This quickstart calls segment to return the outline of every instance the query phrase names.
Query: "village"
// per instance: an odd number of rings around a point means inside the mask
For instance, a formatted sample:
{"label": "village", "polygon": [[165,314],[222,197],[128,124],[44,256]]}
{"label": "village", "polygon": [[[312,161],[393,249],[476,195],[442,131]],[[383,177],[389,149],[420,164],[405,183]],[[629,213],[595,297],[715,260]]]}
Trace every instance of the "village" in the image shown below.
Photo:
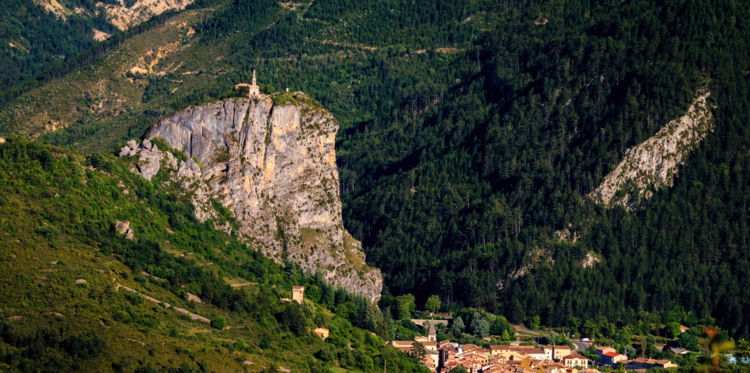
{"label": "village", "polygon": [[566,345],[521,345],[521,342],[513,342],[509,345],[489,345],[489,348],[472,344],[459,344],[447,340],[437,341],[436,324],[447,324],[448,320],[411,320],[425,328],[428,336],[418,336],[412,341],[388,341],[387,344],[418,358],[433,373],[461,372],[474,373],[514,373],[537,372],[560,373],[600,373],[593,367],[623,368],[630,371],[644,372],[652,368],[673,368],[678,366],[670,361],[640,357],[630,360],[626,355],[618,353],[613,347],[597,346],[593,343],[579,342],[587,346],[594,346],[597,359],[593,360],[577,353],[577,349]]}

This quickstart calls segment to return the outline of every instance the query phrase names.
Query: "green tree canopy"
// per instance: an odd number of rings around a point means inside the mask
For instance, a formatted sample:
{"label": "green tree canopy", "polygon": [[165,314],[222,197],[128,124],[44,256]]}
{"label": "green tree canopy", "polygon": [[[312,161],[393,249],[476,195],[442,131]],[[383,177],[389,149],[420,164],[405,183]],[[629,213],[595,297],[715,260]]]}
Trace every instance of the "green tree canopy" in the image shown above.
{"label": "green tree canopy", "polygon": [[460,337],[462,333],[463,333],[465,329],[465,325],[463,319],[459,316],[453,320],[450,330],[451,334],[455,337]]}
{"label": "green tree canopy", "polygon": [[471,322],[470,327],[472,334],[480,338],[483,338],[488,336],[490,332],[490,325],[486,317],[479,313],[475,313],[473,317]]}
{"label": "green tree canopy", "polygon": [[431,312],[435,313],[439,311],[441,306],[441,302],[439,296],[435,295],[431,295],[427,300],[425,304],[425,309],[426,309]]}
{"label": "green tree canopy", "polygon": [[415,297],[411,294],[407,294],[396,297],[398,308],[397,307],[398,313],[398,319],[406,319],[411,318],[413,312],[416,308],[415,301]]}
{"label": "green tree canopy", "polygon": [[676,338],[680,335],[681,331],[681,327],[680,323],[676,321],[671,321],[673,322],[668,322],[666,325],[666,330],[668,335],[672,338]]}

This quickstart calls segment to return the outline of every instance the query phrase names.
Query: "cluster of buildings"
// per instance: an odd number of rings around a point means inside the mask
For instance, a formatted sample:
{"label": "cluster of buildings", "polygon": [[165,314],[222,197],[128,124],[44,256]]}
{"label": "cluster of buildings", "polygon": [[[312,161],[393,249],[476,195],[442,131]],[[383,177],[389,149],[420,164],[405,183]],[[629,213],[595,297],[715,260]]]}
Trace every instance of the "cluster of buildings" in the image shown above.
{"label": "cluster of buildings", "polygon": [[447,342],[441,342],[437,345],[442,364],[434,372],[443,373],[448,372],[458,366],[464,366],[469,373],[511,373],[536,372],[542,371],[550,373],[572,373],[596,371],[588,368],[589,361],[586,357],[573,353],[568,346],[525,346],[491,345],[490,349],[470,344],[460,345]]}
{"label": "cluster of buildings", "polygon": [[[434,324],[430,324],[428,337],[418,337],[413,341],[390,341],[386,343],[413,355],[416,342],[424,347],[422,363],[434,373],[446,373],[459,366],[463,366],[469,373],[529,373],[533,372],[558,373],[599,373],[599,371],[589,367],[591,361],[587,357],[577,354],[568,346],[531,346],[491,345],[487,348],[471,344],[460,344],[447,341],[437,342]],[[669,368],[678,366],[668,360],[660,360],[643,358],[629,359],[626,355],[620,354],[612,347],[597,347],[596,352],[597,356],[596,365],[618,368],[621,363],[628,370],[643,371],[653,368]]]}
{"label": "cluster of buildings", "polygon": [[413,353],[414,345],[418,343],[424,346],[424,356],[421,363],[435,373],[446,373],[459,366],[463,366],[469,373],[518,373],[543,371],[549,373],[593,373],[598,371],[588,368],[589,361],[586,357],[572,353],[572,349],[567,346],[526,346],[492,345],[488,348],[470,344],[459,344],[446,341],[436,342],[434,324],[431,324],[427,337],[419,337],[412,341],[391,341],[387,343],[407,353]]}
{"label": "cluster of buildings", "polygon": [[668,360],[660,360],[641,357],[630,360],[626,355],[620,354],[613,348],[601,346],[596,348],[595,352],[599,357],[597,361],[598,365],[616,368],[621,364],[624,364],[626,370],[647,370],[653,368],[668,368],[677,367],[679,366]]}

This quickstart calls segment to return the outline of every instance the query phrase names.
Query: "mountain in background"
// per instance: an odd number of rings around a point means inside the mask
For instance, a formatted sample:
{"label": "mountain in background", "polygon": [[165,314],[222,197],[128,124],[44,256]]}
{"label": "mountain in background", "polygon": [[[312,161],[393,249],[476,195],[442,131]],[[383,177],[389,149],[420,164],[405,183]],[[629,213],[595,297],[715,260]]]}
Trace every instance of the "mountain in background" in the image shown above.
{"label": "mountain in background", "polygon": [[7,0],[0,3],[0,14],[3,20],[0,24],[0,65],[4,67],[0,73],[0,91],[37,77],[52,67],[74,59],[120,31],[125,31],[167,11],[183,10],[193,0],[106,0],[102,1],[82,0]]}
{"label": "mountain in background", "polygon": [[[748,167],[748,78],[749,6],[743,2],[682,0],[669,2],[631,1],[391,1],[368,2],[339,0],[291,3],[236,0],[201,2],[114,46],[104,55],[32,90],[5,96],[0,113],[0,134],[18,134],[91,152],[115,151],[128,139],[141,136],[152,123],[185,107],[230,96],[235,83],[248,81],[253,69],[258,69],[264,91],[303,91],[314,97],[340,121],[337,149],[344,227],[363,243],[369,265],[382,269],[387,293],[380,305],[388,308],[393,296],[413,292],[419,305],[434,293],[447,303],[489,309],[519,323],[540,315],[543,324],[565,326],[587,332],[586,320],[603,319],[619,324],[660,323],[669,311],[686,309],[685,322],[713,317],[734,335],[750,336],[745,316],[750,310],[741,285],[748,282],[748,194],[745,171]],[[606,183],[607,177],[632,155],[639,155],[632,173]],[[599,204],[591,197],[604,182],[613,198],[627,203]],[[705,93],[710,92],[696,117],[691,109]],[[677,123],[697,123],[686,133]]]}

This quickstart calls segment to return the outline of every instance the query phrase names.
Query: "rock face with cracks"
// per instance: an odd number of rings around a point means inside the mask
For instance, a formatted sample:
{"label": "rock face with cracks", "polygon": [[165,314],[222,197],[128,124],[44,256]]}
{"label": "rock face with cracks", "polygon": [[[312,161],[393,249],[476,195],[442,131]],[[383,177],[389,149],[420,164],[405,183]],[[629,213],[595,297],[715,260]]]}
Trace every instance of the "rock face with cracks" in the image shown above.
{"label": "rock face with cracks", "polygon": [[[176,170],[175,176],[193,195],[197,218],[204,220],[215,215],[209,200],[215,199],[232,212],[239,223],[240,235],[260,243],[259,249],[267,256],[281,262],[284,257],[299,264],[305,271],[322,273],[329,283],[374,299],[378,298],[382,289],[382,277],[379,270],[367,266],[360,246],[343,227],[334,144],[338,124],[331,114],[303,93],[279,93],[273,99],[266,95],[231,99],[186,109],[160,121],[148,131],[142,144],[129,144],[120,151],[121,156],[140,156],[132,169],[150,180],[163,164]],[[179,161],[169,152],[160,150],[149,140],[160,137],[172,148],[182,152],[187,156],[187,161]]]}

